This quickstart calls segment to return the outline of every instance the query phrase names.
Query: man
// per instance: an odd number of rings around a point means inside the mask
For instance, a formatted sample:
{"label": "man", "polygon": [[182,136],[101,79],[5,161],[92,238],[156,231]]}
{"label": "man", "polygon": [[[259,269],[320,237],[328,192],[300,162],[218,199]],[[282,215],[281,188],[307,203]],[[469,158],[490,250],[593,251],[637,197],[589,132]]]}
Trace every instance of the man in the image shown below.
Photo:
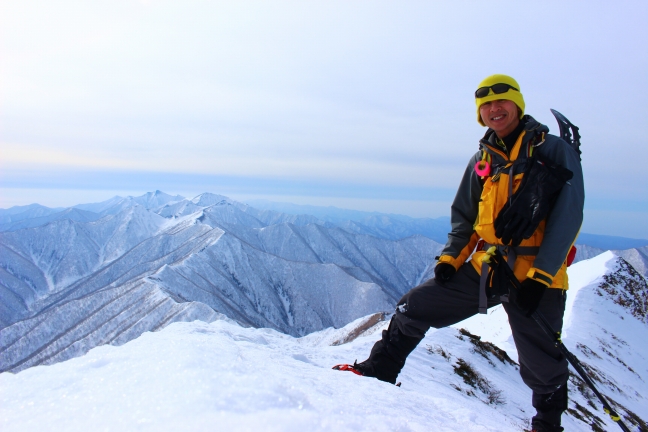
{"label": "man", "polygon": [[[451,208],[452,232],[435,268],[435,277],[409,291],[399,302],[388,328],[374,346],[368,359],[345,368],[359,374],[394,383],[408,356],[421,340],[430,327],[439,328],[454,324],[503,301],[519,356],[520,372],[524,382],[533,390],[532,403],[538,413],[531,419],[534,431],[562,431],[561,414],[567,407],[568,362],[530,315],[539,310],[556,330],[561,330],[567,290],[566,259],[581,227],[584,198],[584,190],[579,154],[561,138],[548,134],[548,128],[524,113],[525,103],[518,83],[507,75],[493,75],[481,82],[475,94],[478,122],[488,128],[478,151],[469,162]],[[494,245],[505,255],[521,285],[520,291],[510,289],[509,299],[505,296],[510,287],[488,269],[481,259],[486,249]]]}

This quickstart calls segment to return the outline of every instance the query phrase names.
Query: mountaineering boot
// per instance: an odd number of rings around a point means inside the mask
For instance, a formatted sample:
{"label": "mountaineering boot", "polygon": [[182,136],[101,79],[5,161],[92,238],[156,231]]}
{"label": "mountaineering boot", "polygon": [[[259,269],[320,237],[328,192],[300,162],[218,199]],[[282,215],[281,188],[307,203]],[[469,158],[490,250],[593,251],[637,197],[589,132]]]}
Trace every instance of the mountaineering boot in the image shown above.
{"label": "mountaineering boot", "polygon": [[340,364],[336,365],[331,369],[345,371],[349,371],[361,376],[365,376],[364,375],[357,365],[357,360],[353,365],[345,364]]}
{"label": "mountaineering boot", "polygon": [[396,379],[404,365],[407,357],[419,343],[421,339],[403,335],[394,321],[393,316],[388,329],[382,332],[382,339],[374,344],[368,359],[360,363],[355,362],[353,366],[349,366],[363,376],[374,377],[382,381],[396,384]]}
{"label": "mountaineering boot", "polygon": [[[353,372],[354,374],[362,376],[369,376],[373,377],[373,375],[366,375],[361,371],[364,369],[362,365],[358,364],[356,359],[353,365],[345,364],[339,364],[333,367],[332,369],[336,370],[347,371]],[[398,387],[402,386],[401,385],[401,382],[399,382],[394,384]]]}
{"label": "mountaineering boot", "polygon": [[532,430],[539,432],[561,432],[564,430],[561,426],[561,416],[568,406],[568,394],[567,385],[566,383],[553,393],[543,394],[539,394],[534,391],[532,398],[532,404],[538,413],[532,418]]}

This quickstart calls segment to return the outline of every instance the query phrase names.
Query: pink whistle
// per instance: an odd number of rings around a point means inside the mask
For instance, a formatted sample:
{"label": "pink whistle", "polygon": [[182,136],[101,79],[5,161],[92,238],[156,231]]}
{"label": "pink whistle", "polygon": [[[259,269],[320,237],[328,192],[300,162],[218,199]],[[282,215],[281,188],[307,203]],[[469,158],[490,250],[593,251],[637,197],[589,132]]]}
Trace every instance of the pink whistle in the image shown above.
{"label": "pink whistle", "polygon": [[480,176],[488,176],[490,173],[490,165],[487,161],[483,160],[478,162],[477,162],[475,166],[475,172]]}

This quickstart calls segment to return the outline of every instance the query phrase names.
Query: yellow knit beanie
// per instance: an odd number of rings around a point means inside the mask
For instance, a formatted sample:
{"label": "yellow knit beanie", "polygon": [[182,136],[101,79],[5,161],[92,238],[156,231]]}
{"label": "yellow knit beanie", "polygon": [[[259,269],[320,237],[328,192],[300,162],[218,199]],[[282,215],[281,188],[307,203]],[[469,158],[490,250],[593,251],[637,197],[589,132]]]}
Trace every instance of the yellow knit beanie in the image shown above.
{"label": "yellow knit beanie", "polygon": [[496,74],[485,78],[476,88],[489,87],[495,84],[502,83],[507,84],[518,89],[518,91],[511,89],[504,93],[496,94],[491,89],[488,95],[481,98],[475,98],[477,109],[477,119],[478,123],[484,126],[479,110],[480,106],[485,103],[495,100],[509,100],[514,102],[519,108],[519,117],[522,118],[524,114],[525,104],[522,93],[519,91],[520,87],[516,80],[509,76],[500,74]]}

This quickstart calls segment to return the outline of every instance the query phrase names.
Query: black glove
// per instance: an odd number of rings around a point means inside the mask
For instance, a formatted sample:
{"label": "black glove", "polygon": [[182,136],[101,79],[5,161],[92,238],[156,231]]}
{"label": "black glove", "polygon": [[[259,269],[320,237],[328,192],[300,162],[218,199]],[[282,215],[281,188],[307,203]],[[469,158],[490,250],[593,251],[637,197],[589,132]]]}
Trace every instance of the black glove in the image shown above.
{"label": "black glove", "polygon": [[456,269],[451,264],[445,263],[438,263],[434,270],[435,276],[435,280],[440,283],[447,282],[455,275]]}
{"label": "black glove", "polygon": [[[527,159],[527,164],[522,181],[518,189],[502,208],[497,217],[494,224],[496,236],[506,245],[518,246],[522,240],[530,238],[540,223],[547,215],[551,209],[555,200],[565,183],[573,177],[573,172],[559,165],[548,162],[544,162],[534,157]],[[512,177],[509,181],[513,181]]]}
{"label": "black glove", "polygon": [[523,312],[527,317],[532,315],[538,307],[544,293],[547,287],[545,284],[532,279],[526,279],[521,284],[521,289],[510,289],[509,301],[515,303]]}

